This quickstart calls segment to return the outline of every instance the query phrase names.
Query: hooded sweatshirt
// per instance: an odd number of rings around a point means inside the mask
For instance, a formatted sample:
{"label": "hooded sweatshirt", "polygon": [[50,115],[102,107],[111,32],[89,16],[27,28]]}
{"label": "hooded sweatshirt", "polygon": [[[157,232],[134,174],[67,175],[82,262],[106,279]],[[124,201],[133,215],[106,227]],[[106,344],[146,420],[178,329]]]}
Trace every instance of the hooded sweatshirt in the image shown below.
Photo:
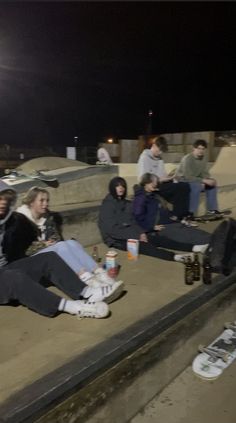
{"label": "hooded sweatshirt", "polygon": [[165,165],[163,160],[161,158],[153,156],[153,155],[150,149],[145,149],[141,154],[138,161],[138,180],[140,180],[142,176],[146,173],[149,173],[154,174],[160,178],[164,178],[167,177],[167,173],[165,169]]}
{"label": "hooded sweatshirt", "polygon": [[125,198],[126,192],[122,198],[118,198],[115,188],[118,184],[120,178],[116,177],[111,180],[109,187],[110,192],[104,199],[100,208],[99,214],[98,225],[104,242],[109,246],[113,246],[115,240],[126,240],[130,238],[139,239],[140,234],[144,232],[142,228],[137,224],[132,213],[132,209],[131,202]]}
{"label": "hooded sweatshirt", "polygon": [[146,192],[144,188],[137,184],[134,188],[134,194],[135,194],[133,202],[133,213],[138,224],[143,228],[145,232],[152,232],[154,229],[155,225],[174,223],[171,219],[172,214],[167,208],[163,208],[161,203],[158,198],[156,192]]}
{"label": "hooded sweatshirt", "polygon": [[9,205],[9,209],[4,217],[0,217],[0,268],[7,264],[8,262],[16,260],[25,256],[25,252],[27,248],[32,242],[35,238],[36,234],[36,229],[26,217],[18,213],[13,211],[16,202],[17,196],[16,191],[11,187],[4,182],[5,181],[0,180],[0,195],[5,191],[11,191],[13,194],[12,200]]}

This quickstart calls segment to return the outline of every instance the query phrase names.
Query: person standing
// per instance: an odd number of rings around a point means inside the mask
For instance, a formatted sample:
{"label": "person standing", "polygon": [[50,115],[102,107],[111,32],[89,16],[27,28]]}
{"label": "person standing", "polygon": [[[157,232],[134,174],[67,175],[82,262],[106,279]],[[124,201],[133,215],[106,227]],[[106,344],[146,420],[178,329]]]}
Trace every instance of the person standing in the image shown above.
{"label": "person standing", "polygon": [[178,179],[189,183],[191,189],[190,194],[190,203],[189,210],[192,215],[196,214],[199,206],[200,197],[200,193],[204,192],[206,196],[206,207],[208,215],[221,214],[218,210],[217,191],[217,183],[215,179],[211,177],[208,168],[208,162],[206,156],[207,144],[206,140],[198,139],[193,143],[193,148],[192,152],[184,156],[181,161],[179,166],[176,171],[175,176]]}
{"label": "person standing", "polygon": [[162,153],[168,151],[167,141],[162,135],[154,139],[150,147],[144,150],[141,154],[138,161],[138,180],[140,180],[145,173],[150,173],[156,175],[159,179],[160,183],[159,188],[159,195],[169,202],[173,205],[173,214],[176,218],[176,220],[181,220],[188,217],[189,215],[190,185],[185,182],[178,182],[175,180],[173,175],[167,175],[164,161],[162,158]]}

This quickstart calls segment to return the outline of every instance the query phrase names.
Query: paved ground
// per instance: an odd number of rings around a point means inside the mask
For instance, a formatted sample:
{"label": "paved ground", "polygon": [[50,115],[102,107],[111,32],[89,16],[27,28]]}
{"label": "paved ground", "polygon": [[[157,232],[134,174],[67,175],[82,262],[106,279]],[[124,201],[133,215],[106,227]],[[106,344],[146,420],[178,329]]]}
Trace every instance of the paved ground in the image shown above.
{"label": "paved ground", "polygon": [[[119,252],[119,260],[121,265],[120,278],[125,281],[127,293],[119,300],[110,305],[111,317],[103,320],[89,319],[79,320],[73,316],[62,314],[55,318],[47,318],[32,312],[21,306],[17,307],[4,306],[0,307],[0,317],[1,321],[0,336],[2,340],[0,352],[0,403],[2,403],[13,394],[79,355],[88,349],[122,330],[143,317],[160,308],[191,290],[193,287],[184,285],[184,268],[182,264],[162,261],[157,259],[141,256],[136,263],[127,261],[126,252]],[[99,254],[104,257],[107,249],[104,245],[99,245]],[[203,227],[212,231],[216,224],[212,223]]]}
{"label": "paved ground", "polygon": [[236,419],[236,404],[235,400],[236,378],[236,362],[234,362],[223,374],[219,379],[210,382],[202,380],[193,374],[191,367],[189,367],[182,373],[158,396],[149,403],[142,412],[132,419],[130,423],[160,423],[164,422],[171,423],[235,423]]}

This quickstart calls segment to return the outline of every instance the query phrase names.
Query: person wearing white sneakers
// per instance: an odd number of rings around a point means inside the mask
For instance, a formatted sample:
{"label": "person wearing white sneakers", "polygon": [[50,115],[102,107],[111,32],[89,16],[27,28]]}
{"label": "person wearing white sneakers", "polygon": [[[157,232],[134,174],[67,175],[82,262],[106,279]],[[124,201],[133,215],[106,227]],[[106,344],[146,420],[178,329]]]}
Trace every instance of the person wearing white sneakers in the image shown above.
{"label": "person wearing white sneakers", "polygon": [[[17,302],[38,313],[46,316],[51,317],[63,312],[81,317],[100,318],[106,318],[109,314],[109,308],[105,301],[109,302],[117,298],[117,288],[104,292],[104,286],[89,287],[89,292],[85,292],[87,287],[61,258],[55,252],[49,252],[43,254],[21,259],[13,262],[4,266],[0,270],[0,304],[9,304]],[[43,280],[53,284],[73,300],[62,297],[46,289],[45,285],[41,284]]]}
{"label": "person wearing white sneakers", "polygon": [[193,242],[189,239],[185,243],[184,236],[184,232],[189,232],[191,228],[183,227],[183,241],[173,239],[164,239],[164,237],[158,237],[155,232],[146,233],[147,228],[142,227],[140,223],[135,220],[135,216],[132,212],[132,203],[126,199],[127,188],[127,184],[124,178],[120,177],[113,177],[109,184],[109,193],[104,199],[100,208],[98,225],[104,242],[109,246],[122,250],[127,250],[127,240],[131,238],[139,240],[139,253],[149,256],[165,260],[183,262],[186,255],[178,254],[164,248],[168,248],[191,252],[195,248],[203,250],[210,239],[210,235],[206,233],[202,238],[202,242],[194,246]]}
{"label": "person wearing white sneakers", "polygon": [[[112,298],[114,289],[121,289],[123,282],[121,281],[115,282],[115,280],[109,277],[106,271],[99,267],[97,263],[93,259],[84,249],[78,241],[73,239],[69,240],[63,240],[56,221],[55,213],[50,212],[49,207],[49,200],[50,202],[49,192],[43,188],[35,186],[29,189],[23,200],[23,205],[17,208],[17,212],[22,214],[30,220],[36,228],[38,232],[35,240],[34,240],[26,251],[27,255],[31,255],[53,251],[57,253],[79,277],[84,283],[95,286],[97,281],[104,285],[108,285],[107,292],[108,298],[111,292]],[[18,242],[18,248],[21,249],[21,242]]]}

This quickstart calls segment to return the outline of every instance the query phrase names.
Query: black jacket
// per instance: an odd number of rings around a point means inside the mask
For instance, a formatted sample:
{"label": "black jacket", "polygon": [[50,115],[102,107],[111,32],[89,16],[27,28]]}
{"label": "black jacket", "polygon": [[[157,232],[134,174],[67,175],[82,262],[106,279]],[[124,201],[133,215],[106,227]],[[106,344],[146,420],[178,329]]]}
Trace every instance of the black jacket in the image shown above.
{"label": "black jacket", "polygon": [[132,207],[130,201],[126,200],[125,198],[121,199],[114,198],[111,194],[108,194],[103,201],[100,210],[99,215],[98,224],[103,240],[108,246],[112,246],[115,240],[126,240],[130,238],[139,239],[140,234],[144,232],[141,228],[136,222],[132,213]]}
{"label": "black jacket", "polygon": [[30,220],[20,213],[12,212],[12,213],[8,220],[6,221],[4,229],[4,234],[2,244],[2,248],[3,252],[6,256],[8,263],[18,259],[25,257],[25,253],[27,249],[36,238],[37,240],[37,228]]}

